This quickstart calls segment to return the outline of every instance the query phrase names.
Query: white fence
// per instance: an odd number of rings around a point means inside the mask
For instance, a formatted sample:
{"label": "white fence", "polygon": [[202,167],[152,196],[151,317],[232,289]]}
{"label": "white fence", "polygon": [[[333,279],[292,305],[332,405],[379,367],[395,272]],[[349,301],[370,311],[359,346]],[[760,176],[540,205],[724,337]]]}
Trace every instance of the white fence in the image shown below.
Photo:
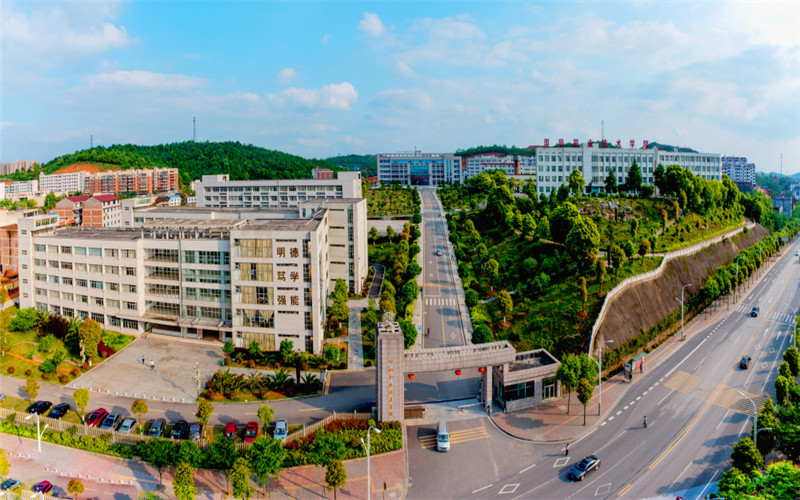
{"label": "white fence", "polygon": [[[590,357],[594,348],[594,344],[595,336],[603,320],[612,298],[629,286],[640,281],[652,279],[662,274],[666,265],[671,260],[683,256],[695,253],[705,248],[737,234],[742,231],[745,226],[743,223],[739,228],[717,236],[675,251],[666,253],[659,267],[652,271],[627,278],[622,281],[607,294],[603,305],[593,326],[588,351]],[[752,223],[750,227],[755,226]]]}

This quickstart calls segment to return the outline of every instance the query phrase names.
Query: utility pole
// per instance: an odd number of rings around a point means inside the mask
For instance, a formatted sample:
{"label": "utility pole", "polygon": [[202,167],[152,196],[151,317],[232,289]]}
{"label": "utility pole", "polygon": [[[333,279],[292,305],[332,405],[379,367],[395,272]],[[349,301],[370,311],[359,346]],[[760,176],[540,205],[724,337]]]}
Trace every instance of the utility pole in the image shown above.
{"label": "utility pole", "polygon": [[196,142],[196,117],[193,117],[193,142]]}
{"label": "utility pole", "polygon": [[90,150],[93,146],[93,135],[90,134]]}

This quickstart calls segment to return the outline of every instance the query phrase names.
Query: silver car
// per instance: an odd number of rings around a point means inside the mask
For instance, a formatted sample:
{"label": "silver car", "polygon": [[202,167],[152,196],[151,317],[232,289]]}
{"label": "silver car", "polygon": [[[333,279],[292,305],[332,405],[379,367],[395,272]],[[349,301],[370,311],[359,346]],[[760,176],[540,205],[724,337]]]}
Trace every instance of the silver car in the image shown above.
{"label": "silver car", "polygon": [[105,430],[116,430],[119,426],[121,419],[121,415],[116,413],[112,413],[107,415],[99,427],[100,429]]}
{"label": "silver car", "polygon": [[123,433],[132,433],[135,429],[138,423],[138,419],[131,417],[124,419],[119,427],[118,432]]}
{"label": "silver car", "polygon": [[279,440],[283,440],[288,434],[288,424],[287,420],[283,419],[276,420],[275,429],[273,435],[275,439]]}

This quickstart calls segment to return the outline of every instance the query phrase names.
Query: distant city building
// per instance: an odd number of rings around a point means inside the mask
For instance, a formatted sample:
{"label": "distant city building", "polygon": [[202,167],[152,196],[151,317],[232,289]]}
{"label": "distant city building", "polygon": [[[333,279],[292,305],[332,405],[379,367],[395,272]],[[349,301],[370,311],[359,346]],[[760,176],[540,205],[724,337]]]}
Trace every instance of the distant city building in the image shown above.
{"label": "distant city building", "polygon": [[755,184],[755,165],[748,162],[746,157],[728,157],[722,157],[722,174],[727,176],[735,183],[740,186],[744,186],[752,188]]}
{"label": "distant city building", "polygon": [[202,176],[202,180],[196,184],[197,207],[296,207],[300,202],[320,198],[362,198],[361,176],[359,172],[339,172],[337,179],[323,179],[240,180],[232,181],[227,174]]}
{"label": "distant city building", "polygon": [[313,168],[312,171],[312,178],[318,180],[334,180],[334,173],[331,169],[327,168]]}
{"label": "distant city building", "polygon": [[39,190],[37,180],[31,180],[29,181],[0,183],[0,199],[12,199],[27,198],[36,195]]}
{"label": "distant city building", "polygon": [[520,175],[536,175],[536,156],[510,155],[505,156],[500,154],[492,153],[488,154],[476,155],[465,158],[466,162],[465,180],[488,170],[502,170],[507,176]]}
{"label": "distant city building", "polygon": [[378,178],[381,183],[397,182],[405,186],[411,185],[432,186],[439,185],[445,182],[452,182],[459,183],[463,181],[462,162],[461,157],[450,154],[426,154],[417,151],[406,153],[380,154],[377,157]]}
{"label": "distant city building", "polygon": [[8,175],[16,172],[28,170],[38,163],[37,161],[21,160],[13,162],[6,162],[0,163],[0,175]]}
{"label": "distant city building", "polygon": [[135,192],[145,194],[156,192],[170,192],[178,190],[178,169],[172,168],[157,168],[153,169],[141,169],[111,170],[93,173],[84,171],[48,175],[40,174],[39,178],[41,191],[66,194],[78,192],[89,194],[100,193],[109,193],[118,194]]}
{"label": "distant city building", "polygon": [[635,159],[642,173],[643,185],[654,185],[654,172],[657,165],[661,164],[665,167],[676,164],[705,179],[721,180],[721,169],[720,154],[700,153],[692,151],[664,151],[653,146],[647,149],[603,147],[597,143],[565,147],[540,147],[536,149],[537,179],[537,193],[548,195],[563,185],[567,185],[572,171],[579,170],[586,182],[585,192],[605,192],[605,180],[610,172],[614,174],[618,185],[625,184],[630,167]]}
{"label": "distant city building", "polygon": [[116,196],[109,194],[99,194],[91,196],[83,195],[67,197],[56,203],[55,211],[59,218],[59,222],[68,224],[73,222],[79,226],[90,227],[116,227],[121,225],[122,213],[120,200]]}
{"label": "distant city building", "polygon": [[84,182],[88,173],[83,171],[69,173],[45,175],[40,173],[39,178],[39,188],[46,193],[65,194],[80,192],[84,190]]}
{"label": "distant city building", "polygon": [[791,216],[793,209],[794,204],[792,195],[772,195],[771,197],[774,210],[782,213],[787,216]]}
{"label": "distant city building", "polygon": [[180,195],[174,194],[176,195],[170,195],[167,197],[168,201],[168,205],[171,207],[179,206],[181,205],[182,199]]}

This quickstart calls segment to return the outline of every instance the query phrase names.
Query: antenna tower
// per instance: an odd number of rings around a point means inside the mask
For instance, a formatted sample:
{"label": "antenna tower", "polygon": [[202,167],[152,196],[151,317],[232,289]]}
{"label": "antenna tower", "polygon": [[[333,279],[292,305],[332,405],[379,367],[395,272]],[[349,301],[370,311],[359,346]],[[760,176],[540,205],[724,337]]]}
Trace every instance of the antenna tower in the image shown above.
{"label": "antenna tower", "polygon": [[93,148],[93,135],[90,134],[90,148]]}
{"label": "antenna tower", "polygon": [[196,117],[193,117],[193,142],[196,142]]}

